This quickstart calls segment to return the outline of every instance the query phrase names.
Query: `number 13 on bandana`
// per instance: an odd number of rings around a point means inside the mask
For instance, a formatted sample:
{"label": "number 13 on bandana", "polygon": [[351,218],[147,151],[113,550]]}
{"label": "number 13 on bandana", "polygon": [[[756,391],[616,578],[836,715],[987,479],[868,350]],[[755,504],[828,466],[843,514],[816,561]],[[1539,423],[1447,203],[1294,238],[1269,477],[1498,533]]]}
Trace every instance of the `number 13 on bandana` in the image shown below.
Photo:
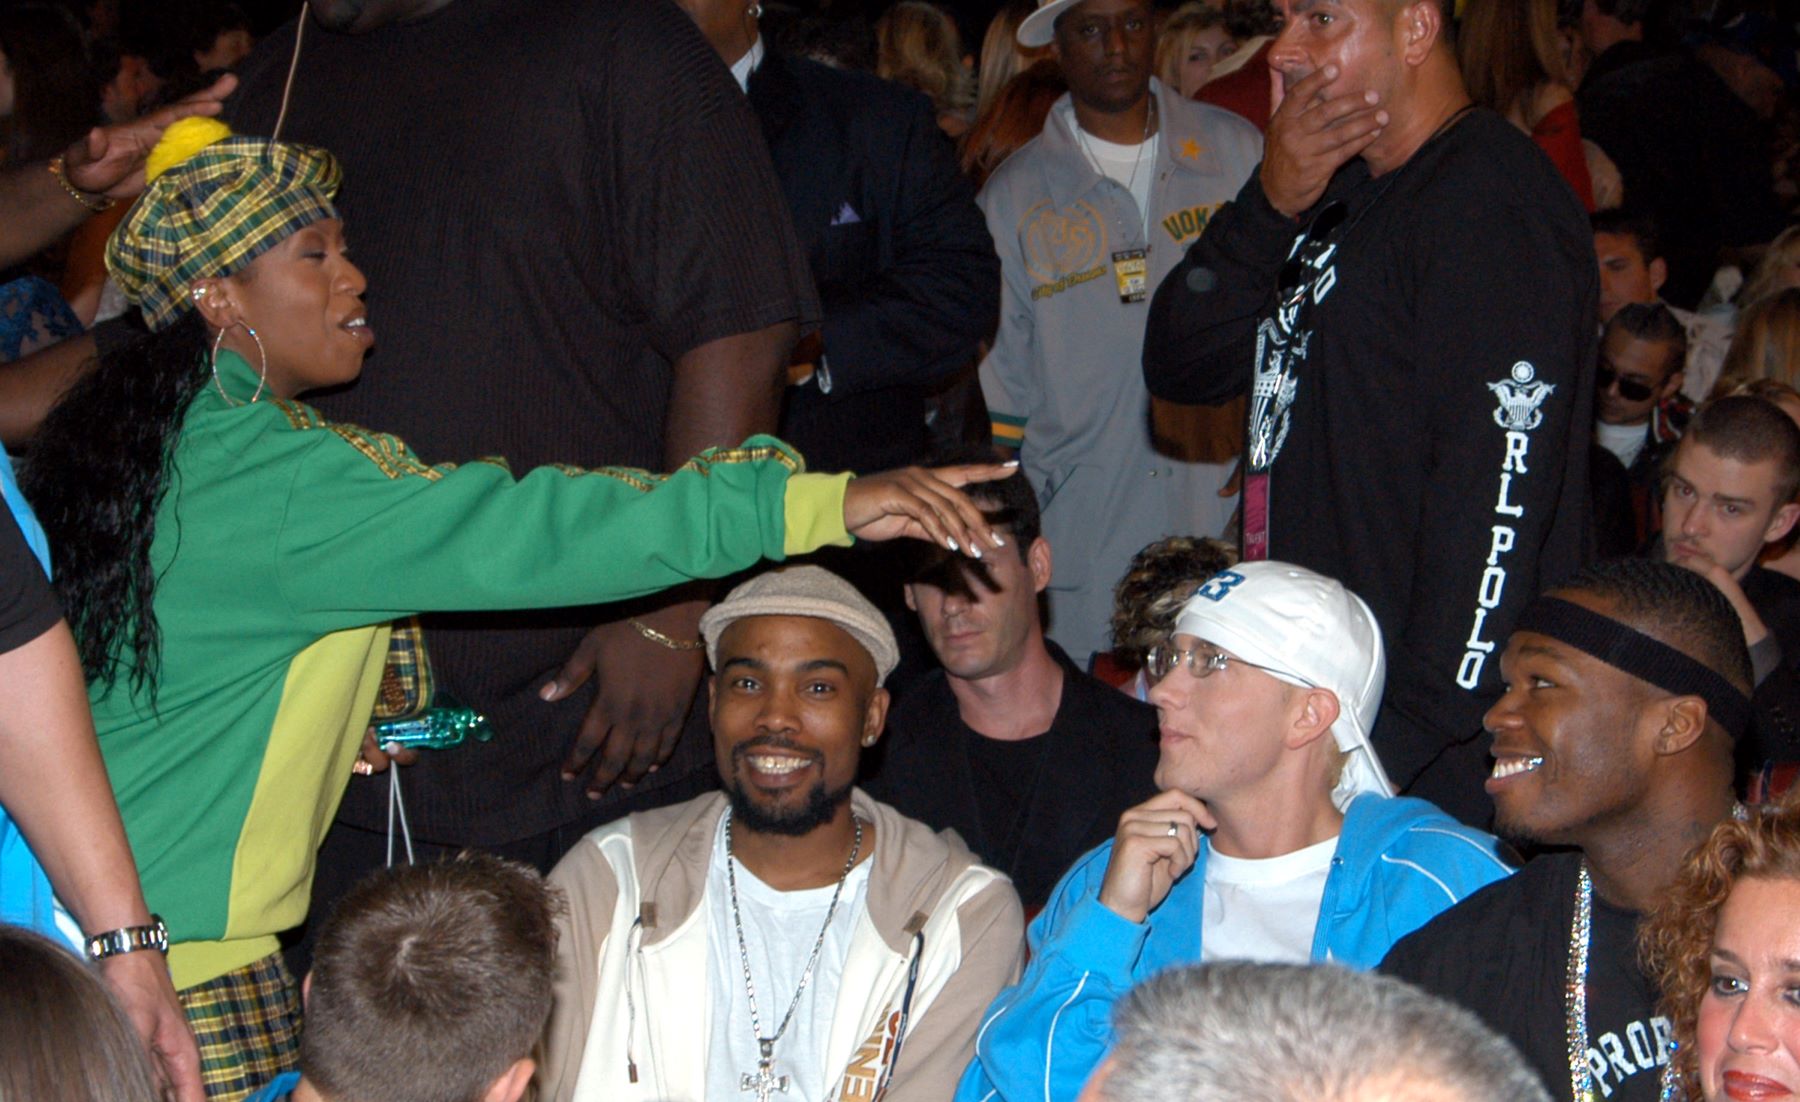
{"label": "number 13 on bandana", "polygon": [[1120,301],[1125,304],[1141,302],[1147,298],[1148,280],[1147,250],[1139,248],[1117,251],[1112,254],[1112,262]]}

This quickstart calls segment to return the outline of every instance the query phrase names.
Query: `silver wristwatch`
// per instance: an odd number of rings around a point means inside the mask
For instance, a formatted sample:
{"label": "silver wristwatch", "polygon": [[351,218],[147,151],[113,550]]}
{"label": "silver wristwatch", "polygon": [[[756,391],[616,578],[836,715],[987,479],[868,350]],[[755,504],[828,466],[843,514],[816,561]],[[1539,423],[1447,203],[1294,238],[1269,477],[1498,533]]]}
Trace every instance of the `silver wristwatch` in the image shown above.
{"label": "silver wristwatch", "polygon": [[88,937],[85,942],[85,954],[90,961],[97,963],[111,957],[146,949],[153,949],[166,954],[169,942],[167,928],[160,916],[152,915],[152,923],[147,925],[124,927]]}

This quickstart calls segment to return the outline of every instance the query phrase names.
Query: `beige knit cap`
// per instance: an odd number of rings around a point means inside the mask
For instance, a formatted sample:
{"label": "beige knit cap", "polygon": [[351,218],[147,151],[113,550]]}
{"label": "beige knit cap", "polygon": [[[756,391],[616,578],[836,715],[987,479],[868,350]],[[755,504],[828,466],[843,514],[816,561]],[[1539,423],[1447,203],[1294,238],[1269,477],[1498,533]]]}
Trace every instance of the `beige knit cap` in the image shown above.
{"label": "beige knit cap", "polygon": [[710,664],[717,670],[717,644],[724,630],[739,619],[755,616],[797,616],[824,619],[846,630],[869,652],[876,666],[878,686],[883,683],[898,663],[898,645],[887,619],[861,594],[840,576],[817,566],[803,565],[770,570],[738,586],[720,603],[705,612],[699,624]]}

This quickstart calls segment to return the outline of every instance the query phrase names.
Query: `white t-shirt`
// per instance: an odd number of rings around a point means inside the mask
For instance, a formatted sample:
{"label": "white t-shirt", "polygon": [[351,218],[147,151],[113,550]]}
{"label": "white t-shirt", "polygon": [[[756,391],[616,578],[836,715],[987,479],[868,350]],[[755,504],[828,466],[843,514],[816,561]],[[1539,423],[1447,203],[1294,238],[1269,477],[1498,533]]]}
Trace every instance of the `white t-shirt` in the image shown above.
{"label": "white t-shirt", "polygon": [[1253,961],[1303,963],[1309,961],[1325,883],[1338,842],[1335,837],[1291,853],[1268,859],[1231,858],[1214,851],[1207,856],[1202,923],[1202,961],[1237,959]]}
{"label": "white t-shirt", "polygon": [[1648,433],[1647,423],[1641,422],[1634,425],[1613,425],[1596,421],[1596,439],[1601,446],[1616,456],[1628,470],[1645,445]]}
{"label": "white t-shirt", "polygon": [[1156,160],[1161,132],[1151,135],[1145,142],[1133,144],[1118,144],[1101,139],[1083,130],[1075,118],[1072,105],[1065,101],[1061,106],[1068,116],[1067,121],[1083,148],[1102,174],[1112,179],[1130,191],[1137,206],[1140,217],[1147,220],[1153,181],[1156,173]]}
{"label": "white t-shirt", "polygon": [[[746,950],[757,994],[758,1012],[765,1037],[779,1028],[817,938],[836,885],[790,892],[774,890],[737,862],[736,878]],[[706,890],[710,922],[711,981],[708,994],[711,1034],[707,1073],[707,1098],[725,1100],[754,1098],[741,1091],[741,1076],[756,1072],[759,1058],[735,931],[727,876],[724,816],[716,833]],[[774,1095],[783,1102],[820,1102],[835,1086],[823,1064],[840,982],[856,920],[865,910],[871,859],[862,859],[849,875],[813,974],[781,1039],[774,1046],[774,1074],[789,1077],[787,1092]]]}

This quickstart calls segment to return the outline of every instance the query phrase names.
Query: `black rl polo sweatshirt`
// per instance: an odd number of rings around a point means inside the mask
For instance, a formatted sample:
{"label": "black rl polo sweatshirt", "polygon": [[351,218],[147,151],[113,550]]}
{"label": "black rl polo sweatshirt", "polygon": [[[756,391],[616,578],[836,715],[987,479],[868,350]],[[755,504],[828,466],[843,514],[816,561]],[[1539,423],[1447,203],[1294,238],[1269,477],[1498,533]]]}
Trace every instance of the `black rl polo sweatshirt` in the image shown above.
{"label": "black rl polo sweatshirt", "polygon": [[1268,556],[1337,577],[1369,603],[1381,626],[1388,653],[1387,694],[1373,738],[1394,785],[1432,799],[1466,822],[1484,823],[1492,809],[1479,784],[1488,767],[1481,715],[1500,693],[1499,656],[1519,612],[1538,592],[1584,564],[1590,542],[1587,466],[1595,363],[1597,275],[1589,226],[1575,197],[1537,146],[1498,115],[1478,108],[1455,118],[1399,168],[1374,178],[1360,157],[1339,170],[1319,204],[1296,223],[1271,208],[1254,173],[1234,202],[1223,208],[1154,296],[1143,363],[1150,392],[1178,403],[1220,403],[1253,389],[1248,440],[1270,445]]}

